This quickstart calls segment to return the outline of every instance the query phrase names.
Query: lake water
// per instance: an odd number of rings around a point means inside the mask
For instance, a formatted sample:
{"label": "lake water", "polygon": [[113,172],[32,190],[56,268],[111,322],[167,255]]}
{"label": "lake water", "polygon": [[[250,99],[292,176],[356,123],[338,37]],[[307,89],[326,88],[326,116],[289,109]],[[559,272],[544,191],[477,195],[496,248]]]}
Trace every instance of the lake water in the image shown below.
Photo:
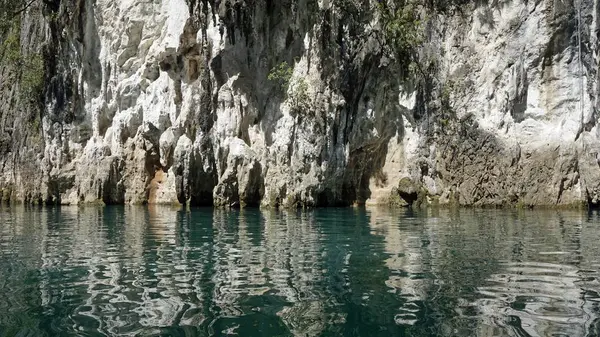
{"label": "lake water", "polygon": [[363,209],[320,209],[302,212],[243,210],[182,209],[151,207],[57,208],[4,207],[0,209],[0,335],[5,336],[321,336],[598,336],[600,331],[600,215],[593,212],[522,211],[476,210],[413,212],[407,210]]}

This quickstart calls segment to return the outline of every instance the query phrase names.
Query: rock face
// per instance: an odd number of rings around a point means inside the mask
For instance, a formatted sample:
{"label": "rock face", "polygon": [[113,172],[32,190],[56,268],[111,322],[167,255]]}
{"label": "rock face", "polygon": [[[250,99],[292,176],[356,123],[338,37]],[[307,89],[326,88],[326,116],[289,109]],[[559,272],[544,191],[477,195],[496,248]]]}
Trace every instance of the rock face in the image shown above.
{"label": "rock face", "polygon": [[[425,27],[427,39],[419,52],[421,60],[428,60],[424,83],[401,79],[402,67],[383,55],[378,35],[377,1],[328,0],[173,0],[165,1],[113,0],[37,1],[23,16],[21,31],[22,50],[40,50],[45,60],[43,105],[26,108],[16,96],[17,87],[5,85],[15,71],[0,59],[1,175],[3,199],[64,204],[92,202],[117,203],[182,203],[224,206],[326,206],[389,202],[397,196],[402,179],[426,192],[428,200],[466,205],[595,205],[600,203],[600,131],[596,123],[599,109],[599,0],[562,1],[546,0],[507,0],[467,3],[450,12],[431,14]],[[281,64],[289,65],[290,78],[282,83],[268,77]],[[31,127],[30,115],[39,116],[39,127]]]}

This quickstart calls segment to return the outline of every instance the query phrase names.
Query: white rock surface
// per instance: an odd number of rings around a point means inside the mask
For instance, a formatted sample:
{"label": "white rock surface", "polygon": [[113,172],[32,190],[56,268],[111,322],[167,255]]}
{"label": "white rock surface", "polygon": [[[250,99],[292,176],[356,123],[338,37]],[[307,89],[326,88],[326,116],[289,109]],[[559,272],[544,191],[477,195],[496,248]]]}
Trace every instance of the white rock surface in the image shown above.
{"label": "white rock surface", "polygon": [[[377,28],[377,21],[364,21],[358,27],[358,36],[350,36],[351,19],[336,11],[333,1],[319,1],[317,7],[309,7],[312,1],[300,0],[267,6],[265,1],[241,1],[230,20],[224,2],[216,9],[214,1],[81,0],[81,32],[65,30],[70,62],[64,71],[73,74],[77,100],[74,121],[57,122],[67,109],[58,109],[58,99],[50,100],[43,122],[45,147],[42,158],[42,200],[71,204],[91,201],[171,203],[175,201],[196,204],[286,206],[343,205],[358,203],[387,203],[395,197],[399,180],[409,178],[423,187],[431,199],[442,203],[483,204],[566,205],[600,201],[599,135],[596,120],[600,103],[598,95],[598,0],[582,0],[581,61],[579,52],[576,7],[550,0],[530,1],[517,0],[495,1],[434,18],[429,41],[423,46],[422,55],[435,54],[437,64],[428,101],[408,83],[402,83],[389,60],[378,58],[380,48],[367,32]],[[289,88],[268,80],[269,71],[284,61],[293,66]],[[443,91],[448,95],[450,110],[440,109]],[[337,38],[338,26],[346,32],[341,43]],[[18,179],[6,177],[2,179],[18,185]]]}

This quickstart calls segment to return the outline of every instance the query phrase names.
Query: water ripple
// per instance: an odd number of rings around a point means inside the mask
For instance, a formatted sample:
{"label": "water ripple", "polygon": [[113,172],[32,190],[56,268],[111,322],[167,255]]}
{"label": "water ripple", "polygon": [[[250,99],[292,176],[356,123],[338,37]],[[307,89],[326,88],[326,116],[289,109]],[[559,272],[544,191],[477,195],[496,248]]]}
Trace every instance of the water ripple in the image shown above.
{"label": "water ripple", "polygon": [[597,336],[600,324],[600,232],[597,227],[600,215],[570,212],[446,211],[423,213],[376,209],[335,209],[294,212],[247,210],[178,209],[151,206],[147,207],[63,208],[0,208],[0,335],[46,335],[133,336],[144,335],[227,336],[556,336]]}

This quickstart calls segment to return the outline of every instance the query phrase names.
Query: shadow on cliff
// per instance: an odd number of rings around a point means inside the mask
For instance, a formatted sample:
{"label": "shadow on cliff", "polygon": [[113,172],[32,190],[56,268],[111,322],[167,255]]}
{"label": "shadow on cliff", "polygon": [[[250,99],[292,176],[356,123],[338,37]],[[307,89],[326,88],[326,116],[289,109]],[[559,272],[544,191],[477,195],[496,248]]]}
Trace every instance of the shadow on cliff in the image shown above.
{"label": "shadow on cliff", "polygon": [[[183,183],[180,188],[185,193],[178,192],[179,200],[194,205],[213,205],[213,193],[219,184],[217,192],[232,205],[259,205],[264,195],[264,176],[266,172],[259,163],[260,180],[254,171],[250,172],[247,190],[241,191],[237,180],[225,179],[223,175],[227,169],[227,149],[222,148],[221,138],[209,136],[217,120],[217,109],[236,111],[235,129],[224,137],[236,137],[244,141],[247,146],[251,146],[249,128],[260,127],[265,135],[266,146],[271,145],[277,122],[282,116],[279,107],[286,97],[277,93],[276,84],[267,79],[270,71],[281,63],[294,64],[296,58],[305,54],[303,39],[314,25],[308,7],[317,5],[315,0],[305,2],[289,1],[251,1],[247,0],[231,1],[204,1],[188,0],[192,25],[200,31],[204,39],[209,23],[218,26],[224,48],[215,55],[210,55],[212,48],[205,48],[201,51],[205,65],[204,71],[200,77],[202,89],[200,106],[196,109],[198,113],[188,130],[195,143],[203,144],[196,157],[202,157],[202,174],[193,174],[187,183]],[[235,98],[244,95],[247,101],[243,104]],[[208,4],[214,10],[211,14]]]}
{"label": "shadow on cliff", "polygon": [[[333,121],[329,111],[318,111],[314,106],[293,116],[288,149],[285,160],[288,166],[301,165],[306,167],[289,167],[301,173],[309,169],[311,160],[320,166],[327,160],[327,168],[323,175],[323,182],[317,186],[308,186],[304,191],[294,192],[284,187],[275,199],[275,205],[289,199],[298,206],[340,206],[365,202],[371,195],[369,187],[371,178],[385,179],[381,171],[386,159],[388,143],[393,136],[403,137],[402,117],[398,105],[399,84],[394,75],[394,67],[382,66],[381,49],[364,47],[370,43],[365,24],[373,18],[368,4],[350,6],[340,13],[332,9],[320,10],[316,0],[275,2],[266,0],[264,11],[254,18],[252,34],[244,34],[245,24],[228,24],[227,10],[237,14],[235,7],[226,8],[224,20],[228,35],[232,30],[236,37],[227,39],[225,49],[214,58],[211,65],[219,90],[234,73],[238,78],[230,84],[232,92],[241,92],[250,97],[247,108],[239,107],[242,121],[236,135],[250,145],[248,129],[257,124],[264,133],[266,146],[273,146],[273,136],[283,115],[280,108],[286,97],[268,77],[270,71],[284,62],[293,66],[297,57],[306,56],[309,71],[319,70],[322,81],[337,95],[343,97],[345,104],[335,107]],[[309,158],[299,149],[297,139],[306,134],[316,135],[316,142],[323,147],[315,158]],[[305,36],[310,50],[305,48]],[[214,104],[221,104],[216,96]],[[245,0],[235,4],[245,4]]]}
{"label": "shadow on cliff", "polygon": [[322,13],[319,41],[321,52],[319,61],[322,72],[322,80],[337,89],[346,103],[338,108],[325,136],[330,138],[332,147],[325,149],[328,159],[334,159],[327,167],[326,176],[331,178],[326,180],[324,189],[318,192],[317,206],[347,206],[355,203],[364,204],[371,196],[370,184],[373,179],[377,183],[388,184],[387,178],[382,170],[386,160],[390,140],[396,135],[399,142],[404,138],[404,128],[401,109],[398,102],[400,84],[397,65],[384,63],[381,49],[364,47],[373,44],[365,28],[365,22],[372,20],[372,14],[367,4],[344,7],[344,15],[339,17],[329,9]]}
{"label": "shadow on cliff", "polygon": [[[102,77],[102,67],[100,61],[101,44],[94,11],[95,0],[79,0],[73,3],[66,3],[55,1],[45,1],[49,28],[49,34],[44,53],[46,68],[45,116],[49,122],[46,138],[59,139],[59,146],[49,150],[68,153],[69,142],[79,143],[83,148],[92,135],[92,123],[85,108],[85,100],[101,95]],[[52,172],[46,177],[48,190],[45,202],[49,204],[60,204],[62,194],[74,186],[77,176],[74,171],[78,168],[71,164],[72,157],[60,154],[56,159],[46,158],[51,166],[62,167],[59,173]],[[99,181],[91,187],[89,191],[81,191],[80,199],[86,198],[83,194],[95,195],[106,204],[115,204],[124,202],[124,191],[118,187],[121,177],[121,172],[111,170],[110,175],[103,172],[89,172],[93,176],[97,173]],[[95,158],[98,162],[85,163],[91,167],[100,167],[104,165],[102,158]],[[73,64],[80,64],[82,77],[74,76]],[[111,167],[116,167],[117,163],[111,163]],[[78,80],[82,78],[86,85]]]}

